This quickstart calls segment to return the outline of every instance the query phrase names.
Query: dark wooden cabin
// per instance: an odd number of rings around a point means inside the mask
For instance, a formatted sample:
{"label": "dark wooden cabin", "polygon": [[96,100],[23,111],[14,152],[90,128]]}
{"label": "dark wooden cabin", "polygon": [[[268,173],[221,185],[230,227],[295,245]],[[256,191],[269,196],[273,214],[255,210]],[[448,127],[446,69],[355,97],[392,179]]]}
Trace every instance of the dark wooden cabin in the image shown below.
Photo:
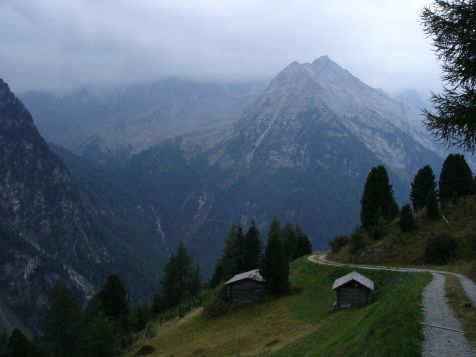
{"label": "dark wooden cabin", "polygon": [[368,304],[370,301],[370,292],[374,290],[374,282],[357,272],[354,271],[340,278],[335,280],[332,289],[336,291],[336,295],[337,299],[336,304],[337,308],[345,308],[361,306]]}
{"label": "dark wooden cabin", "polygon": [[259,299],[263,296],[264,288],[264,280],[260,274],[258,269],[238,274],[233,277],[225,283],[226,293],[228,300],[234,305],[247,302],[251,302],[255,301]]}

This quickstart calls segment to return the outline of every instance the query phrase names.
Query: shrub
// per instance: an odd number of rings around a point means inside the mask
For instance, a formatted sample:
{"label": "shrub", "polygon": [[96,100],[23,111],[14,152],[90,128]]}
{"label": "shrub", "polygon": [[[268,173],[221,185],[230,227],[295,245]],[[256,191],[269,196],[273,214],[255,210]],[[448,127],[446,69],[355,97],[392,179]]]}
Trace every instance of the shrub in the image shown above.
{"label": "shrub", "polygon": [[411,208],[409,204],[402,206],[400,213],[400,228],[403,232],[407,232],[413,230],[415,227],[415,222],[412,209]]}
{"label": "shrub", "polygon": [[352,234],[350,240],[349,245],[351,253],[354,253],[363,248],[367,245],[367,238],[362,228],[357,228]]}
{"label": "shrub", "polygon": [[155,352],[155,348],[152,346],[148,345],[144,345],[133,355],[136,356],[146,356],[151,354]]}
{"label": "shrub", "polygon": [[376,225],[368,230],[370,237],[374,240],[378,240],[382,238],[386,235],[388,234],[388,224],[387,220],[380,216],[377,221]]}
{"label": "shrub", "polygon": [[332,252],[333,253],[337,253],[344,247],[349,243],[349,237],[344,235],[339,235],[341,236],[336,236],[332,241],[331,239],[330,244]]}
{"label": "shrub", "polygon": [[227,312],[230,306],[228,302],[226,302],[220,294],[214,294],[206,304],[205,303],[204,310],[205,314],[209,317],[213,317],[218,316]]}
{"label": "shrub", "polygon": [[448,262],[455,257],[457,247],[456,242],[450,234],[446,233],[441,233],[430,237],[427,240],[425,250],[425,259],[427,263],[444,264]]}

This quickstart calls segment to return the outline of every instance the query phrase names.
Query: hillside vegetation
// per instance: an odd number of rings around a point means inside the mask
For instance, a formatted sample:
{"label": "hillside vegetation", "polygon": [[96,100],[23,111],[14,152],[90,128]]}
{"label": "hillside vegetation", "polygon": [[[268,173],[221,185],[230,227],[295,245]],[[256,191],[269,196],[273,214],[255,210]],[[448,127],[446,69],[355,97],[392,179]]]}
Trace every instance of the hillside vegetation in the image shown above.
{"label": "hillside vegetation", "polygon": [[446,269],[459,271],[476,280],[476,196],[465,196],[441,206],[441,216],[435,220],[428,219],[424,208],[415,215],[416,227],[412,230],[405,232],[400,228],[400,222],[398,218],[385,227],[383,236],[378,239],[373,239],[367,234],[361,231],[362,237],[361,248],[352,250],[352,244],[348,244],[337,252],[329,253],[329,258],[336,261],[375,264],[408,265],[412,266],[421,265],[428,265],[428,261],[425,256],[425,249],[428,239],[442,233],[446,233],[453,238],[456,244],[455,256],[443,267]]}
{"label": "hillside vegetation", "polygon": [[125,351],[124,356],[150,355],[197,356],[221,356],[234,355],[249,356],[270,355],[285,356],[308,355],[347,355],[352,354],[364,356],[385,355],[419,355],[422,338],[420,323],[422,316],[420,303],[422,290],[430,278],[430,274],[404,274],[392,272],[368,271],[361,272],[375,281],[376,289],[372,296],[373,303],[363,308],[328,312],[336,294],[330,289],[335,279],[349,272],[349,268],[325,266],[311,263],[304,257],[297,260],[290,265],[291,292],[283,297],[238,307],[223,315],[212,318],[206,317],[201,308],[195,309],[185,317],[161,324],[157,321],[151,322],[144,332],[137,336],[137,341]]}

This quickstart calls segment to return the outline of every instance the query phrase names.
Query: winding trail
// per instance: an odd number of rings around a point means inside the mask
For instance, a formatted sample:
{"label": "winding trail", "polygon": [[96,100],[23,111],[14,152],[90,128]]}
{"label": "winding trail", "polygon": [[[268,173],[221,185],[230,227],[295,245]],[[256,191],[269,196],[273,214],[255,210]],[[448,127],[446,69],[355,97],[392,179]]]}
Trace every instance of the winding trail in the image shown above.
{"label": "winding trail", "polygon": [[353,267],[361,269],[394,271],[406,273],[425,272],[431,273],[433,277],[432,281],[425,287],[422,298],[424,315],[423,328],[425,339],[422,346],[422,356],[476,356],[476,350],[470,346],[464,335],[460,321],[454,315],[451,309],[448,305],[445,295],[444,286],[446,280],[445,275],[452,275],[458,278],[473,306],[476,307],[476,284],[468,278],[461,274],[446,271],[418,268],[404,268],[385,266],[362,265],[337,263],[326,259],[326,254],[312,255],[307,259],[311,262],[325,265],[338,266]]}

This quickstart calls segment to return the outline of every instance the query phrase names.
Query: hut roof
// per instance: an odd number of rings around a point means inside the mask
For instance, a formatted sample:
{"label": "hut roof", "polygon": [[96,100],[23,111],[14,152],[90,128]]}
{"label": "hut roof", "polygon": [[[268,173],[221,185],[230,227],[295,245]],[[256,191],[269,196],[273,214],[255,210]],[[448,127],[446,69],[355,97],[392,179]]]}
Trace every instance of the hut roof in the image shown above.
{"label": "hut roof", "polygon": [[373,281],[367,278],[359,273],[355,271],[352,272],[342,277],[335,280],[332,289],[335,289],[353,280],[357,282],[371,290],[374,290],[374,285]]}
{"label": "hut roof", "polygon": [[225,285],[233,283],[237,281],[248,279],[254,280],[258,282],[264,282],[264,281],[263,277],[259,274],[259,269],[255,269],[250,271],[241,273],[234,276],[232,278],[225,282]]}

